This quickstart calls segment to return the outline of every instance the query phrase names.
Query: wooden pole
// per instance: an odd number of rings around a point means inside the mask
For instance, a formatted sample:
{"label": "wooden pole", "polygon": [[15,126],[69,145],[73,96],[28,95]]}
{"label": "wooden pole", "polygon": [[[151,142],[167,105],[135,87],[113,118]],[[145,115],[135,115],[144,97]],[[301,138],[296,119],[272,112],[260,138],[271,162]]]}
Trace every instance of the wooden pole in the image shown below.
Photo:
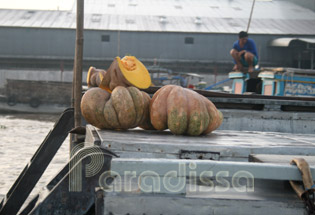
{"label": "wooden pole", "polygon": [[247,28],[246,32],[250,31],[249,30],[251,21],[254,8],[255,2],[255,0],[253,0],[251,11],[249,19]]}
{"label": "wooden pole", "polygon": [[[81,113],[80,106],[82,94],[82,72],[83,50],[83,39],[84,17],[84,0],[77,0],[76,21],[76,34],[75,53],[74,66],[73,77],[72,106],[74,109],[74,127],[82,126],[81,125]],[[73,148],[74,147],[73,142],[77,140],[76,134],[70,143],[70,153]]]}

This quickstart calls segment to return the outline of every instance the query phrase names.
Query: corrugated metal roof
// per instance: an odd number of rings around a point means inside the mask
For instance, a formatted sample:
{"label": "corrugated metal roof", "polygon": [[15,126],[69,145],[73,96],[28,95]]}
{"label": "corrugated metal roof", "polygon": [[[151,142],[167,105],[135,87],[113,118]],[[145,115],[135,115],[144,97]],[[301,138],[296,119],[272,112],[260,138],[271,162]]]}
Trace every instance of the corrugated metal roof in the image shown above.
{"label": "corrugated metal roof", "polygon": [[[144,31],[167,32],[220,33],[236,33],[242,30],[246,29],[253,0],[153,0],[85,0],[85,21],[84,25],[85,29],[100,30]],[[269,0],[271,1],[256,1],[249,32],[253,34],[285,34],[308,35],[315,35],[315,12],[286,1]],[[74,5],[71,10],[65,11],[20,10],[12,10],[4,9],[0,10],[0,26],[28,27],[51,28],[75,28],[76,14],[76,8]]]}

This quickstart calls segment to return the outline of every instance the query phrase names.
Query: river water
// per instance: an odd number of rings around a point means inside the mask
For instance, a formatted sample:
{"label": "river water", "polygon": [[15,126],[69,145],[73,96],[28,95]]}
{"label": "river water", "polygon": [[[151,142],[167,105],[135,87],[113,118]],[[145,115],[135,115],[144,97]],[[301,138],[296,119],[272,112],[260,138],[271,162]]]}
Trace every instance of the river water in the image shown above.
{"label": "river water", "polygon": [[[5,195],[21,172],[32,157],[49,132],[53,127],[55,122],[59,117],[59,115],[24,114],[12,114],[10,115],[0,114],[0,199]],[[52,161],[31,194],[31,197],[38,192],[43,187],[47,184],[52,177],[56,175],[59,170],[65,165],[69,157],[69,136],[65,141]]]}

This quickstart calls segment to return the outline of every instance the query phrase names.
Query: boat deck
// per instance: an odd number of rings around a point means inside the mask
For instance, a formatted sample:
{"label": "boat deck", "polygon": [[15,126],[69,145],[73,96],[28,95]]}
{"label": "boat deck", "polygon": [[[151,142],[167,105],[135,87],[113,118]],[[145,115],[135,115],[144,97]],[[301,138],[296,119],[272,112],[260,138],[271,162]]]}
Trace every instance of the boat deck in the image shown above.
{"label": "boat deck", "polygon": [[100,130],[88,124],[87,129],[86,142],[91,144],[95,143],[110,149],[122,157],[149,158],[183,158],[187,157],[201,159],[205,156],[212,160],[248,161],[249,154],[269,154],[292,155],[315,155],[315,134],[297,134],[274,132],[246,131],[217,130],[210,134],[203,136],[192,137],[190,136],[177,136],[168,131],[151,131],[143,130],[138,128],[125,131]]}
{"label": "boat deck", "polygon": [[[306,214],[303,202],[299,199],[290,186],[289,181],[284,179],[287,171],[281,168],[296,168],[290,165],[290,160],[294,157],[304,157],[311,165],[315,165],[315,134],[298,134],[274,132],[217,130],[208,135],[195,137],[174,135],[168,131],[149,131],[138,128],[125,131],[101,130],[87,124],[86,146],[97,145],[107,148],[116,153],[121,158],[113,158],[111,170],[125,176],[115,181],[114,186],[125,188],[128,182],[132,183],[133,189],[126,191],[103,191],[101,203],[104,207],[103,214],[244,214],[295,214]],[[179,178],[172,182],[174,186],[180,184],[180,176],[185,181],[185,186],[177,192],[173,193],[165,190],[165,178],[172,169],[177,170]],[[154,187],[154,176],[150,175],[143,176],[146,170],[156,172],[161,188],[158,192],[143,192],[141,185],[143,184]],[[182,162],[186,162],[186,177],[180,173],[180,167],[175,166]],[[208,185],[203,180],[202,171],[210,171],[214,174],[207,178]],[[235,186],[235,180],[243,186],[248,186],[243,192],[238,189],[239,184]],[[132,180],[125,175],[126,170],[130,175]],[[299,177],[298,169],[292,170]],[[241,172],[246,175],[235,177]],[[146,207],[134,207],[134,205],[141,205]],[[224,171],[228,175],[220,175]],[[247,178],[246,174],[254,176]],[[269,172],[270,168],[274,168],[272,172]],[[194,179],[191,174],[196,174]],[[279,161],[274,163],[273,159]]]}

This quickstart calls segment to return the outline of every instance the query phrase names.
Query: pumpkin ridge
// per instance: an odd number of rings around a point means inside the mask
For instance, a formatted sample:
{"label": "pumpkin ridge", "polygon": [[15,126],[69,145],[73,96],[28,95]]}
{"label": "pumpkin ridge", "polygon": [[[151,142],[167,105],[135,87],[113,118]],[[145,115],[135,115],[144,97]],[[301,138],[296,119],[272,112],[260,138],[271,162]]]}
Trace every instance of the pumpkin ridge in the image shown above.
{"label": "pumpkin ridge", "polygon": [[151,122],[154,128],[158,130],[164,130],[168,128],[167,121],[167,109],[166,100],[170,93],[173,89],[174,85],[168,85],[167,87],[163,87],[158,90],[158,93],[156,92],[150,102],[150,116]]}
{"label": "pumpkin ridge", "polygon": [[[187,113],[187,121],[187,125],[191,124],[190,123],[190,117],[189,118],[188,116],[190,116],[190,111],[191,112],[189,105],[188,97],[186,93],[184,93],[184,94],[186,98]],[[187,133],[188,129],[188,126],[187,127],[186,125],[186,129],[184,133]],[[188,89],[183,89],[186,90]]]}
{"label": "pumpkin ridge", "polygon": [[222,119],[220,117],[219,111],[212,102],[208,99],[204,98],[204,100],[206,103],[207,108],[209,115],[210,118],[208,127],[206,129],[203,133],[204,134],[210,133],[214,130],[218,128],[221,124],[222,123]]}
{"label": "pumpkin ridge", "polygon": [[147,97],[145,94],[146,94],[145,92],[141,91],[141,92],[143,95],[143,99],[145,100],[144,103],[144,112],[141,118],[140,123],[140,124],[143,123],[143,122],[145,119],[147,113],[149,109],[148,105],[147,105],[148,99],[149,101],[150,104],[150,97],[149,95],[149,100]]}
{"label": "pumpkin ridge", "polygon": [[112,100],[113,106],[117,113],[118,119],[122,128],[128,128],[134,124],[136,115],[136,111],[134,105],[134,101],[133,103],[132,97],[126,87],[118,86],[113,91],[111,96]]}
{"label": "pumpkin ridge", "polygon": [[110,126],[114,128],[121,128],[122,126],[120,124],[118,117],[118,115],[112,103],[112,99],[110,97],[110,99],[105,105],[105,107],[103,111],[105,120],[108,122],[109,122]]}
{"label": "pumpkin ridge", "polygon": [[173,85],[167,85],[163,87],[162,87],[155,92],[150,102],[150,109],[151,111],[151,107],[154,102],[156,99],[160,94],[160,92],[162,92],[170,88],[173,88]]}
{"label": "pumpkin ridge", "polygon": [[203,125],[203,116],[202,118],[203,113],[201,99],[200,101],[199,96],[196,92],[187,89],[186,94],[186,95],[190,95],[191,100],[190,101],[188,105],[190,110],[190,114],[188,115],[191,123],[187,124],[187,131],[186,133],[192,136],[200,135],[203,131],[204,130]]}
{"label": "pumpkin ridge", "polygon": [[135,102],[133,99],[133,98],[129,90],[128,91],[128,92],[131,98],[132,104],[132,106],[131,104],[133,111],[134,109],[135,116],[134,117],[133,124],[131,124],[132,126],[130,127],[133,127],[137,121],[137,112]]}
{"label": "pumpkin ridge", "polygon": [[80,106],[82,115],[88,123],[92,124],[99,128],[110,128],[110,127],[104,117],[102,109],[103,109],[110,96],[108,92],[104,90],[99,88],[94,87],[90,89],[89,89],[82,97]]}
{"label": "pumpkin ridge", "polygon": [[135,87],[131,87],[133,86],[126,88],[128,91],[132,99],[133,104],[132,106],[134,107],[135,111],[135,119],[133,123],[133,127],[136,127],[140,122],[143,116],[144,112],[144,101],[143,94]]}
{"label": "pumpkin ridge", "polygon": [[204,111],[205,118],[204,123],[204,128],[202,132],[202,134],[205,132],[209,125],[210,121],[210,114],[209,114],[207,109],[206,104],[203,100],[202,103]]}
{"label": "pumpkin ridge", "polygon": [[175,86],[170,93],[167,99],[167,108],[168,106],[167,113],[167,124],[172,133],[177,134],[184,134],[186,130],[187,126],[187,118],[188,120],[187,109],[188,107],[183,104],[186,104],[187,102],[185,95],[183,87]]}
{"label": "pumpkin ridge", "polygon": [[[175,87],[174,86],[166,96],[167,100],[168,100],[169,95],[173,92],[171,91],[173,91],[177,88]],[[167,114],[166,115],[168,119],[168,113],[169,109],[168,111],[169,108],[168,107],[170,106],[166,105],[165,109]],[[165,102],[168,103],[167,101]]]}
{"label": "pumpkin ridge", "polygon": [[[109,129],[113,129],[113,127],[108,121],[105,116],[104,112],[106,104],[106,102],[103,110],[103,112],[104,120],[106,124],[107,124]],[[119,123],[119,122],[118,121],[118,123]]]}
{"label": "pumpkin ridge", "polygon": [[139,124],[139,127],[144,129],[147,130],[154,130],[154,128],[151,122],[150,116],[150,112],[149,108],[151,99],[149,95],[149,94],[145,93],[147,92],[139,91],[142,93],[144,101],[144,111]]}

